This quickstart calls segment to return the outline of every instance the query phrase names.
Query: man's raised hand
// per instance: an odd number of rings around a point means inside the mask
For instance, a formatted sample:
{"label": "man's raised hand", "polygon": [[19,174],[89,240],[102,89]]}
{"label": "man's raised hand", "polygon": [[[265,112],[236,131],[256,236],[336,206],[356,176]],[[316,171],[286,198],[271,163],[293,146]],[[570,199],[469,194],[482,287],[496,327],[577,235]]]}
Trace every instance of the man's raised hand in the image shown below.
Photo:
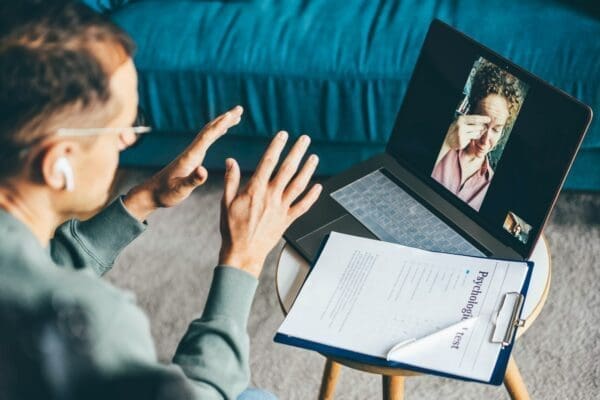
{"label": "man's raised hand", "polygon": [[240,171],[237,162],[231,158],[226,160],[225,186],[222,202],[221,222],[222,246],[220,253],[220,264],[240,268],[258,277],[262,269],[266,257],[280,239],[290,224],[307,211],[316,202],[323,188],[318,184],[313,185],[309,191],[303,195],[317,167],[318,157],[312,154],[300,168],[300,163],[310,144],[310,137],[303,135],[298,139],[283,162],[275,173],[276,167],[288,137],[287,132],[279,132],[266,150],[255,172],[245,187],[240,190]]}
{"label": "man's raised hand", "polygon": [[171,207],[180,203],[188,197],[195,188],[205,183],[208,177],[208,172],[202,164],[207,151],[211,145],[231,128],[240,122],[243,111],[242,106],[237,106],[207,124],[198,134],[189,146],[173,161],[147,181],[135,187],[125,196],[124,201],[126,207],[138,220],[145,220],[150,213],[160,207]]}

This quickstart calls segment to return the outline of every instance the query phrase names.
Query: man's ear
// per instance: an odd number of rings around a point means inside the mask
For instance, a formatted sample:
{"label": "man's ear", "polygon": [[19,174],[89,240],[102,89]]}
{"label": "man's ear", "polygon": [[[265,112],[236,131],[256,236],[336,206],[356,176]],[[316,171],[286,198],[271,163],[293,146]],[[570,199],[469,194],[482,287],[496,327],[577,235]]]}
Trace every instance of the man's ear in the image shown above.
{"label": "man's ear", "polygon": [[69,178],[65,172],[64,164],[67,163],[73,164],[70,160],[73,156],[73,152],[76,147],[73,143],[66,141],[61,141],[61,142],[53,144],[45,148],[41,154],[39,159],[41,171],[41,177],[44,184],[57,191],[61,191],[72,185],[72,177],[70,182],[68,182]]}

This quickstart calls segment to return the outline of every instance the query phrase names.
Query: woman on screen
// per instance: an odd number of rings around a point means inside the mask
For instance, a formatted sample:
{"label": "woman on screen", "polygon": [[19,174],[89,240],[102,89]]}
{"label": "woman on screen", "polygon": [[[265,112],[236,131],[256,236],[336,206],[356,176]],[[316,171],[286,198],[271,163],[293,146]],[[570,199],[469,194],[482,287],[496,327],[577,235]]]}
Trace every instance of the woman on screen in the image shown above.
{"label": "woman on screen", "polygon": [[450,125],[431,176],[475,210],[479,210],[493,177],[494,173],[489,157],[490,152],[495,149],[503,137],[508,135],[523,99],[522,91],[518,80],[512,75],[484,59],[479,59],[474,65],[471,82],[467,82],[468,92],[468,113],[457,117]]}

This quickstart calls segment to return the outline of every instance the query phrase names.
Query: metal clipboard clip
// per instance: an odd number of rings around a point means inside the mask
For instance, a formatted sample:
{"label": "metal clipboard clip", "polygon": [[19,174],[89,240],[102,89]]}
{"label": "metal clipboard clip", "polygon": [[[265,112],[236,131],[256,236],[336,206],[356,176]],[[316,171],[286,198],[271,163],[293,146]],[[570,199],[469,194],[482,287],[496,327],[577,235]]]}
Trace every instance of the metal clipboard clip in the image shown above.
{"label": "metal clipboard clip", "polygon": [[497,315],[495,323],[495,328],[493,332],[491,342],[494,343],[500,343],[503,348],[510,345],[516,329],[524,326],[525,320],[520,318],[521,313],[524,301],[524,296],[517,292],[510,292],[505,294],[500,308]]}

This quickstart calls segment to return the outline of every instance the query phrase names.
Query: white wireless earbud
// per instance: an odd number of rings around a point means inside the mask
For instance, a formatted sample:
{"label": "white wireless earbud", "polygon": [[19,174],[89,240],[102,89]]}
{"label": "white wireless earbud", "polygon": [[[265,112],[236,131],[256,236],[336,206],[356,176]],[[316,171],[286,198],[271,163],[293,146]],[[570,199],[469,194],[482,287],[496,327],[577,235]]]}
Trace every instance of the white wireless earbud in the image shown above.
{"label": "white wireless earbud", "polygon": [[74,191],[74,177],[73,170],[69,162],[66,157],[61,157],[57,159],[54,165],[55,171],[63,175],[65,182],[65,187],[64,185],[65,190],[70,191]]}

